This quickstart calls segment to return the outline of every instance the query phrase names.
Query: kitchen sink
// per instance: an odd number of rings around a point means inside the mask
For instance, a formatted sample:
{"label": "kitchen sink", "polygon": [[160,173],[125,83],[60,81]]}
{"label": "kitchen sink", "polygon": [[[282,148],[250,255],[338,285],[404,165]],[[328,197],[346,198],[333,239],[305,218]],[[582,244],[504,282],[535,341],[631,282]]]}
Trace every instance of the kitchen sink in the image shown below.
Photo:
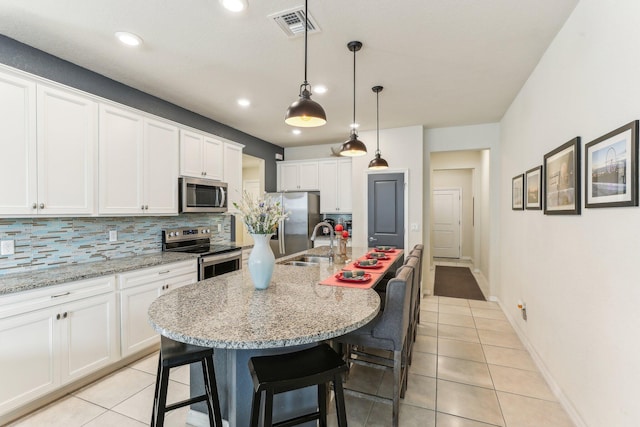
{"label": "kitchen sink", "polygon": [[279,264],[295,266],[300,266],[305,267],[317,265],[320,263],[325,263],[332,262],[333,258],[328,256],[324,256],[312,254],[304,254],[299,256],[285,261],[279,262]]}

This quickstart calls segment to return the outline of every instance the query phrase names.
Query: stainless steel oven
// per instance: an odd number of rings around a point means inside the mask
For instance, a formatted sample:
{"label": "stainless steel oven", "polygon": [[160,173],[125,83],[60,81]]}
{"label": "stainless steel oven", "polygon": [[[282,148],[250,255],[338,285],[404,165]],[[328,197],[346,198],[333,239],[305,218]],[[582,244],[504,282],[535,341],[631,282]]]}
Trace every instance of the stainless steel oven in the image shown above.
{"label": "stainless steel oven", "polygon": [[238,270],[242,269],[242,248],[231,244],[210,244],[210,238],[211,232],[209,228],[205,227],[195,227],[189,228],[162,230],[162,247],[163,251],[180,252],[198,254],[198,280],[203,280]]}

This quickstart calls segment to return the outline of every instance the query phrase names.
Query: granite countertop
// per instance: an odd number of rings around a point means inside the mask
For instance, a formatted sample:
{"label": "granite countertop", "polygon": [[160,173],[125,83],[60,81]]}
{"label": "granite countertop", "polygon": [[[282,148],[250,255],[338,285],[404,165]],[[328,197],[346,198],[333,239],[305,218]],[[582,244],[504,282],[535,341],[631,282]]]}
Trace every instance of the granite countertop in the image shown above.
{"label": "granite countertop", "polygon": [[0,276],[0,296],[8,294],[40,288],[86,279],[115,274],[138,269],[197,258],[197,254],[191,254],[172,252],[161,252],[153,254],[142,255],[116,259],[57,267],[43,270]]}
{"label": "granite countertop", "polygon": [[[276,264],[270,285],[267,290],[255,290],[247,268],[176,289],[156,299],[149,308],[149,320],[155,331],[175,340],[203,346],[232,349],[258,349],[284,347],[313,343],[345,334],[368,323],[379,311],[380,299],[375,290],[319,285],[318,282],[335,273],[351,261],[351,253],[359,255],[367,252],[367,248],[353,248],[347,251],[347,257],[339,259],[333,263],[321,263],[315,266],[301,267]],[[327,251],[326,246],[307,250],[303,252],[324,255]],[[276,260],[281,263],[300,254],[295,254]]]}

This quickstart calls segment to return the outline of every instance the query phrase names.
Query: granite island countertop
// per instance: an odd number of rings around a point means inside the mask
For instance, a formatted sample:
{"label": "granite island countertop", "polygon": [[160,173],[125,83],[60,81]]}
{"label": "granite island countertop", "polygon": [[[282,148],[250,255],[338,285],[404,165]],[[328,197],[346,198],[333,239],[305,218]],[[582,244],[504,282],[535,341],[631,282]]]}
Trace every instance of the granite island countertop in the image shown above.
{"label": "granite island countertop", "polygon": [[[351,254],[364,255],[368,248],[348,248],[347,257],[338,258],[335,262],[303,267],[278,264],[302,253],[277,259],[269,289],[255,290],[248,269],[244,269],[209,279],[173,290],[155,300],[149,310],[149,321],[156,331],[172,339],[202,346],[231,349],[258,349],[287,347],[317,342],[345,334],[368,323],[379,312],[380,298],[374,289],[362,289],[320,285],[320,281],[337,272],[352,261]],[[327,247],[308,249],[303,253],[326,255]]]}
{"label": "granite island countertop", "polygon": [[108,275],[116,274],[139,269],[197,258],[198,254],[190,254],[174,252],[158,252],[158,253],[120,258],[104,261],[91,262],[51,268],[35,271],[0,276],[0,296],[50,286]]}

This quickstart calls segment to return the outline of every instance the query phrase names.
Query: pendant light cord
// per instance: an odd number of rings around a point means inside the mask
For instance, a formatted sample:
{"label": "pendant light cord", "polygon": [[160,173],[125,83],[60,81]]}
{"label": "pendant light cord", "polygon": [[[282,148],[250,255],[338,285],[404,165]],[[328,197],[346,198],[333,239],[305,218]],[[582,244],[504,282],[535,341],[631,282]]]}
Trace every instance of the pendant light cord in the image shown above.
{"label": "pendant light cord", "polygon": [[353,62],[353,113],[352,132],[357,133],[355,125],[356,121],[356,54],[357,50],[355,48],[353,51],[354,55]]}
{"label": "pendant light cord", "polygon": [[308,86],[307,75],[307,43],[308,21],[308,13],[307,15],[308,7],[308,0],[305,0],[305,23],[304,44],[305,57],[304,66],[304,87]]}
{"label": "pendant light cord", "polygon": [[376,94],[376,110],[377,112],[376,117],[377,143],[376,154],[380,153],[379,146],[379,91],[377,91]]}

